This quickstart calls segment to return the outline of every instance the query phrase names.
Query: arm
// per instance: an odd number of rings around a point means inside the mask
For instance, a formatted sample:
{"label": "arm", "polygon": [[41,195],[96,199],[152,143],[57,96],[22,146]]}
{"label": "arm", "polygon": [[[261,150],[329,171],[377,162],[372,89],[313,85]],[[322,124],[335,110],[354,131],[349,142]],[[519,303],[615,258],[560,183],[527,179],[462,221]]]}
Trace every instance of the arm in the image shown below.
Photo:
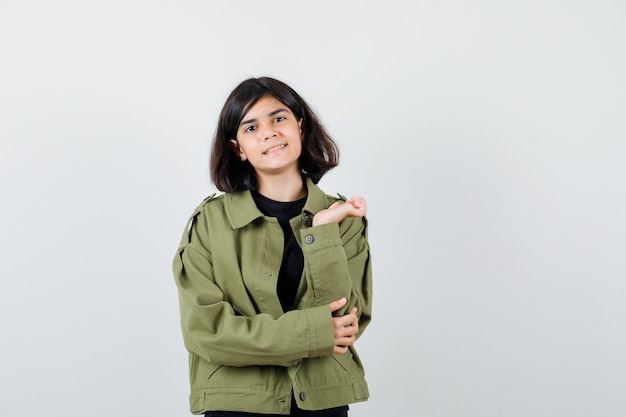
{"label": "arm", "polygon": [[[331,316],[328,304],[297,311],[291,311],[278,317],[267,314],[258,314],[251,316],[245,316],[235,309],[230,301],[235,294],[224,294],[222,290],[216,283],[211,253],[195,229],[205,229],[192,223],[188,237],[184,236],[179,249],[174,259],[173,270],[179,295],[182,331],[186,349],[207,361],[231,366],[268,365],[290,366],[296,364],[303,358],[331,355],[333,350],[334,338]],[[240,297],[247,297],[245,293]]]}
{"label": "arm", "polygon": [[312,243],[303,243],[303,252],[305,256],[305,267],[314,298],[312,305],[316,306],[329,303],[342,297],[346,297],[347,303],[335,313],[335,318],[352,314],[355,307],[358,320],[358,332],[356,338],[360,336],[371,320],[372,304],[372,276],[370,252],[367,237],[367,222],[365,216],[367,209],[366,200],[359,198],[352,198],[345,203],[337,202],[316,214],[313,220],[313,228],[302,231],[303,242],[307,242],[306,235],[314,237]]}

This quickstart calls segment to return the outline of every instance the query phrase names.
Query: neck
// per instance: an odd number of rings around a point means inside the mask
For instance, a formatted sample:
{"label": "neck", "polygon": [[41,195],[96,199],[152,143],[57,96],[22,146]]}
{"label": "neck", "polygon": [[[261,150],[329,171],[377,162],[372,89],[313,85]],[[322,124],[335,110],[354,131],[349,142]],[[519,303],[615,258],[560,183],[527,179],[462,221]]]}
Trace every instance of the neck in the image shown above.
{"label": "neck", "polygon": [[299,174],[297,175],[270,177],[264,177],[258,176],[258,192],[269,199],[282,202],[288,202],[297,200],[306,196],[307,191],[302,178]]}

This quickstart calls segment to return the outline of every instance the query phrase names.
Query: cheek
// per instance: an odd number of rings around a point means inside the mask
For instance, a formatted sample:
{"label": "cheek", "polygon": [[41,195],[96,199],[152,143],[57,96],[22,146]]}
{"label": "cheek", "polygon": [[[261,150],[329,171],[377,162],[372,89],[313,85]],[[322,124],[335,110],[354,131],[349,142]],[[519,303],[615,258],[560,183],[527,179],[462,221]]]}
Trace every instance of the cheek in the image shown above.
{"label": "cheek", "polygon": [[295,145],[297,148],[297,152],[300,157],[302,155],[303,147],[303,142],[301,141]]}

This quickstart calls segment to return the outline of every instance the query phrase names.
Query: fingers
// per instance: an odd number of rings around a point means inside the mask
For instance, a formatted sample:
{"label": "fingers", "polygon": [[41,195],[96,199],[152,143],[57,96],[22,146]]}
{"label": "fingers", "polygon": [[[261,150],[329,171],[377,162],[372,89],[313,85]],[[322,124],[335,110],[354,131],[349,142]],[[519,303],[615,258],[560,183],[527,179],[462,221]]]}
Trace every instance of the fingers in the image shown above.
{"label": "fingers", "polygon": [[348,347],[354,345],[356,339],[355,335],[349,335],[351,336],[346,336],[339,338],[335,338],[334,343],[333,352],[338,353],[345,353],[348,349]]}
{"label": "fingers", "polygon": [[353,307],[351,311],[343,316],[333,318],[335,328],[343,328],[349,326],[358,325],[358,318],[356,314],[358,308]]}
{"label": "fingers", "polygon": [[366,203],[367,204],[365,199],[361,197],[353,197],[346,201],[349,203],[355,208],[357,208],[366,207]]}
{"label": "fingers", "polygon": [[359,211],[359,215],[364,217],[367,213],[367,201],[362,197],[353,197],[347,202],[353,207]]}
{"label": "fingers", "polygon": [[336,353],[345,353],[348,347],[354,344],[359,329],[358,322],[358,318],[356,315],[357,310],[355,306],[349,314],[339,317],[333,318],[334,343],[334,347],[333,351]]}
{"label": "fingers", "polygon": [[361,197],[353,197],[346,201],[352,208],[350,215],[357,217],[362,217],[366,215],[367,211],[367,203],[365,199]]}
{"label": "fingers", "polygon": [[367,204],[365,199],[360,197],[352,197],[351,199],[346,201],[345,203],[341,201],[337,201],[331,205],[326,209],[319,211],[313,218],[313,226],[316,226],[333,222],[339,223],[347,217],[362,217],[366,215],[367,211]]}

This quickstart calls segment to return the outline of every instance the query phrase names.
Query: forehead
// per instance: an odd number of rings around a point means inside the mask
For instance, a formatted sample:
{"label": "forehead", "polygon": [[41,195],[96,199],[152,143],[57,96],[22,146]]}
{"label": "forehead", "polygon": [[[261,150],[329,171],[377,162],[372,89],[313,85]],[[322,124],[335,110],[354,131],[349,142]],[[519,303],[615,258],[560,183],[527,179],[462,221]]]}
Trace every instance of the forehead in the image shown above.
{"label": "forehead", "polygon": [[266,116],[278,109],[282,109],[286,111],[291,113],[291,111],[288,106],[287,106],[274,97],[270,95],[266,95],[261,98],[253,105],[246,108],[241,118],[255,118],[259,117]]}

